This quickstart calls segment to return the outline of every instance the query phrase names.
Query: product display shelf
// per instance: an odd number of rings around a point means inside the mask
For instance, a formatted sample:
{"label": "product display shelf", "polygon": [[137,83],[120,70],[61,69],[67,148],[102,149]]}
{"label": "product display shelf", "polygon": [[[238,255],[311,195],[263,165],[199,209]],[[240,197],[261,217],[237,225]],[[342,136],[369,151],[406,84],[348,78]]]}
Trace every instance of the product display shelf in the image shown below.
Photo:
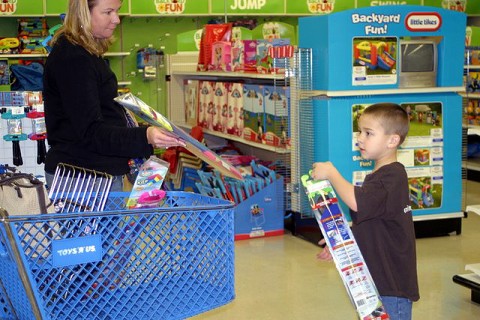
{"label": "product display shelf", "polygon": [[[185,80],[206,80],[232,82],[237,82],[257,84],[263,84],[273,86],[282,86],[289,87],[289,83],[290,79],[283,74],[262,74],[231,72],[197,72],[198,52],[182,52],[166,56],[166,65],[168,100],[168,118],[176,124],[184,128],[189,129],[196,125],[196,118],[192,121],[187,121],[186,117]],[[285,194],[283,199],[284,205],[284,211],[289,211],[291,206],[290,201],[290,175],[291,159],[290,157],[291,149],[247,140],[240,136],[220,132],[203,128],[204,133],[212,137],[219,137],[231,141],[244,155],[252,155],[260,159],[274,162],[277,161],[282,162],[285,166],[285,172],[283,169],[278,173],[284,176]],[[289,126],[290,130],[294,130],[294,126],[290,119]],[[287,62],[287,70],[289,65]]]}
{"label": "product display shelf", "polygon": [[[294,70],[295,77],[291,82],[292,113],[291,117],[292,128],[301,128],[292,131],[292,147],[291,151],[292,165],[292,183],[292,210],[294,214],[292,232],[314,243],[318,240],[318,232],[314,230],[315,222],[313,218],[308,216],[310,207],[308,201],[303,193],[299,183],[300,176],[308,171],[315,159],[311,159],[318,148],[310,146],[316,138],[313,133],[315,124],[311,119],[315,119],[315,107],[319,101],[328,101],[342,99],[355,99],[355,96],[373,97],[378,96],[387,96],[398,97],[411,95],[417,97],[430,94],[448,95],[457,92],[465,91],[465,88],[460,86],[448,87],[393,89],[365,90],[343,91],[312,90],[311,74],[308,70],[311,66],[308,49],[299,49],[305,51],[296,57],[299,63],[295,63]],[[465,212],[453,210],[444,212],[433,212],[426,214],[414,214],[413,218],[418,236],[422,237],[428,234],[447,233],[454,231],[459,235],[461,231],[461,221]],[[325,139],[329,139],[328,127],[325,123]],[[335,135],[335,128],[330,134]]]}
{"label": "product display shelf", "polygon": [[[291,152],[290,149],[283,148],[279,148],[274,146],[264,144],[246,140],[241,137],[212,130],[206,129],[204,127],[203,132],[206,134],[233,141],[241,143],[247,145],[251,147],[262,149],[280,154],[288,154]],[[178,123],[182,128],[190,130],[194,126],[189,124],[183,123]]]}
{"label": "product display shelf", "polygon": [[[288,82],[284,74],[264,74],[233,72],[213,72],[215,71],[202,72],[196,71],[198,56],[198,52],[193,52],[189,53],[179,53],[171,55],[167,55],[167,81],[168,91],[168,116],[171,121],[184,128],[188,129],[196,124],[187,123],[185,116],[185,111],[184,84],[185,80],[192,80],[233,81],[237,80],[244,83],[256,83],[286,86]],[[290,149],[247,140],[242,137],[207,129],[203,129],[205,133],[237,142],[256,148],[274,152],[278,154],[290,154]]]}
{"label": "product display shelf", "polygon": [[330,97],[339,97],[362,96],[379,95],[402,94],[411,94],[434,93],[463,92],[466,88],[459,86],[455,86],[453,87],[437,87],[419,88],[397,89],[387,89],[365,90],[347,90],[343,91],[341,90],[330,91],[326,90],[314,90],[302,92],[301,95],[302,98],[315,97],[321,96]]}
{"label": "product display shelf", "polygon": [[[464,138],[465,142],[465,150],[467,150],[468,146],[467,144],[472,141],[478,141],[480,134],[480,88],[479,84],[480,72],[480,65],[472,63],[478,63],[479,57],[480,47],[466,47],[465,56],[466,64],[464,67],[465,88],[461,95],[463,99],[464,111],[464,126],[466,134]],[[465,171],[465,179],[474,178],[480,171],[480,157],[472,157],[468,158],[465,156],[463,167]],[[466,206],[465,211],[480,214],[480,204],[476,205],[470,205]],[[475,51],[477,56],[478,57],[474,58]]]}

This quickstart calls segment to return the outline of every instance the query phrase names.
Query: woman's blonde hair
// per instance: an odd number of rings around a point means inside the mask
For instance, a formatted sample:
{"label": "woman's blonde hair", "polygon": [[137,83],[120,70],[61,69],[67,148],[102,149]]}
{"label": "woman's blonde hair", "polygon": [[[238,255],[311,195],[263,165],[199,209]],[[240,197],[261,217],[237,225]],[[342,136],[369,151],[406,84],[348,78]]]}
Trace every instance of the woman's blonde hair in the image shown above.
{"label": "woman's blonde hair", "polygon": [[97,56],[100,56],[104,54],[112,43],[114,39],[113,37],[106,39],[98,39],[93,36],[91,25],[91,10],[97,5],[99,0],[69,0],[68,9],[63,26],[56,32],[52,40],[51,45],[52,45],[63,35],[71,42],[84,48],[90,53]]}

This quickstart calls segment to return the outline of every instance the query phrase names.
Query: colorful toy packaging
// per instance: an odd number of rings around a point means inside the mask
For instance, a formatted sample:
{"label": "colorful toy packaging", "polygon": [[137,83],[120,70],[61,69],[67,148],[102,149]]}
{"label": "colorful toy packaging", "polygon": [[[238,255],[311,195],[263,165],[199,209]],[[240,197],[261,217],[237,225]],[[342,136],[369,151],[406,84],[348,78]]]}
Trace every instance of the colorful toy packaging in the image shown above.
{"label": "colorful toy packaging", "polygon": [[227,23],[223,24],[208,24],[204,26],[200,43],[200,47],[199,58],[197,66],[197,71],[207,71],[209,67],[212,63],[212,46],[215,42],[220,41],[231,41],[232,23]]}
{"label": "colorful toy packaging", "polygon": [[169,167],[169,163],[154,156],[151,156],[141,167],[138,174],[126,205],[129,209],[138,208],[156,207],[163,198],[162,193],[160,189],[167,174]]}
{"label": "colorful toy packaging", "polygon": [[214,82],[206,80],[199,81],[199,98],[198,121],[198,125],[204,128],[209,128],[213,120],[211,115],[214,109],[214,103],[213,99],[214,95]]}
{"label": "colorful toy packaging", "polygon": [[243,40],[243,71],[248,72],[256,72],[257,70],[256,63],[257,63],[256,59],[257,51],[257,41],[255,40]]}
{"label": "colorful toy packaging", "polygon": [[287,87],[265,86],[263,93],[264,93],[264,99],[265,111],[264,115],[265,119],[265,131],[264,136],[262,139],[264,144],[280,147],[286,147],[289,143],[289,137],[288,118],[289,112],[288,108],[289,104],[288,99],[289,94]]}
{"label": "colorful toy packaging", "polygon": [[264,125],[263,86],[261,85],[256,85],[244,84],[243,107],[244,112],[243,117],[244,122],[243,137],[246,140],[257,142],[261,143],[263,137],[264,131]]}
{"label": "colorful toy packaging", "polygon": [[338,202],[338,199],[333,188],[328,180],[312,180],[309,174],[302,176],[301,180],[306,192],[316,219],[320,228],[327,245],[330,249],[334,262],[346,288],[351,301],[354,305],[360,319],[365,320],[377,319],[380,320],[387,320],[389,317],[381,301],[375,284],[346,219]]}
{"label": "colorful toy packaging", "polygon": [[231,42],[225,41],[217,41],[212,44],[212,51],[211,64],[207,67],[211,71],[232,71],[231,64],[231,49],[232,45]]}

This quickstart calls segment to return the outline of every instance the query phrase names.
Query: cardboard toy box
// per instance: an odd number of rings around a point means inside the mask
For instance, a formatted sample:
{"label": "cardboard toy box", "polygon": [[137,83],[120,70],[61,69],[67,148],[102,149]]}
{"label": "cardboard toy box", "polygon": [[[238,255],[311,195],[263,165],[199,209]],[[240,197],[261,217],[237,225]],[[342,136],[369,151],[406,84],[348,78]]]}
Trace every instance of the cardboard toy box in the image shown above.
{"label": "cardboard toy box", "polygon": [[238,136],[242,136],[243,134],[244,123],[243,122],[244,104],[244,100],[243,96],[244,92],[242,83],[238,83],[234,82],[236,83],[231,83],[228,87],[228,119],[226,129],[226,133]]}
{"label": "cardboard toy box", "polygon": [[263,104],[264,99],[263,94],[263,85],[256,85],[244,84],[244,93],[243,97],[244,101],[243,105],[244,111],[243,118],[244,122],[243,137],[245,140],[257,142],[261,143],[263,138],[264,130],[264,108]]}
{"label": "cardboard toy box", "polygon": [[199,82],[199,93],[198,116],[198,125],[204,128],[208,128],[213,127],[214,94],[214,82],[210,81],[203,80]]}
{"label": "cardboard toy box", "polygon": [[219,81],[214,82],[214,93],[213,97],[214,109],[212,115],[212,126],[209,128],[220,132],[225,132],[228,118],[227,119],[228,109],[228,94],[227,83]]}
{"label": "cardboard toy box", "polygon": [[[303,17],[299,18],[299,48],[312,48],[313,90],[343,91],[348,90],[391,89],[414,87],[405,80],[405,75],[412,81],[428,72],[435,73],[431,84],[422,86],[422,80],[414,85],[421,87],[461,87],[462,83],[466,17],[464,13],[438,8],[423,6],[403,5],[405,6],[378,6],[359,8],[321,16]],[[421,45],[430,41],[432,49],[430,53],[420,50],[414,51],[400,50],[403,45],[411,40],[423,42],[416,45],[410,42],[409,48],[417,47],[421,50]],[[343,31],[338,33],[340,25]]]}
{"label": "cardboard toy box", "polygon": [[234,226],[235,240],[241,240],[259,237],[281,235],[284,233],[284,214],[285,210],[284,205],[284,179],[279,175],[277,179],[265,188],[238,204],[235,209]]}
{"label": "cardboard toy box", "polygon": [[209,71],[232,71],[231,64],[231,49],[232,43],[228,41],[217,41],[212,44],[212,55],[211,59],[212,63],[209,67]]}
{"label": "cardboard toy box", "polygon": [[265,131],[263,139],[264,144],[280,147],[287,147],[289,140],[288,115],[289,117],[289,90],[287,87],[271,86],[265,86],[264,89],[265,123]]}

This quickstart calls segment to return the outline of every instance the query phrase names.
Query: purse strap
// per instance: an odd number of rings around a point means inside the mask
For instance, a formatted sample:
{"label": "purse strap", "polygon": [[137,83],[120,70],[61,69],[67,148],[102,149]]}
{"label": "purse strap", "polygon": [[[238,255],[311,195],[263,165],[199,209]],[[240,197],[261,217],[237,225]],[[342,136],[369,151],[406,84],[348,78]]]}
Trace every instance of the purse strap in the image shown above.
{"label": "purse strap", "polygon": [[[47,209],[51,204],[51,203],[47,206],[46,202],[46,198],[44,186],[43,182],[36,178],[32,174],[24,173],[7,173],[0,175],[0,186],[12,186],[17,192],[19,198],[23,197],[20,187],[27,188],[35,188],[38,196],[39,207],[40,207],[42,213],[47,213]],[[19,179],[27,179],[32,185],[25,185],[18,182]]]}

